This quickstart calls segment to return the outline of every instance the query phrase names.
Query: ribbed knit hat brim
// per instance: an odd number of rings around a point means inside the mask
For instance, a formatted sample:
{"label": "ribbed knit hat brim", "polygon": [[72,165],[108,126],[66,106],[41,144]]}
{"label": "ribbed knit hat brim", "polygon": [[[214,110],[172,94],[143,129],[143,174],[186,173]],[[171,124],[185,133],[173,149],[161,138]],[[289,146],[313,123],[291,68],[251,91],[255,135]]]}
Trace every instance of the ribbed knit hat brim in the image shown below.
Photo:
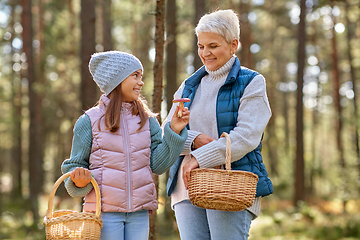
{"label": "ribbed knit hat brim", "polygon": [[134,72],[140,69],[143,70],[143,67],[139,59],[133,55],[128,53],[117,51],[108,51],[106,52],[96,53],[92,55],[89,64],[89,69],[93,79],[99,87],[101,91],[107,95],[113,90],[125,79]]}

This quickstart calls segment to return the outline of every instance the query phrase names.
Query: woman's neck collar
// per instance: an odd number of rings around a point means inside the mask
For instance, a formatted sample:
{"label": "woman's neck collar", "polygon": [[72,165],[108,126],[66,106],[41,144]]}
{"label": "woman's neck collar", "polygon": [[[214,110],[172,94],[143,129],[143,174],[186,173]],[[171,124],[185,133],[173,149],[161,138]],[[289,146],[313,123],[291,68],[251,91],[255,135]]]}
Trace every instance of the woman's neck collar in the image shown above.
{"label": "woman's neck collar", "polygon": [[236,56],[234,54],[225,64],[218,69],[213,71],[210,70],[205,67],[206,73],[207,71],[211,79],[218,79],[228,75],[235,61]]}

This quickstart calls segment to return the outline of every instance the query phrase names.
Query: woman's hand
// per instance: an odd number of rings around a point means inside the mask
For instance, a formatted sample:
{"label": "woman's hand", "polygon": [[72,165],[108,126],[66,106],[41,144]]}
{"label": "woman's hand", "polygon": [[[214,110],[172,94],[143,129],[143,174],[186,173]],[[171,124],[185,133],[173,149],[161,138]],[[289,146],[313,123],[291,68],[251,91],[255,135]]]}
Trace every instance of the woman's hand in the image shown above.
{"label": "woman's hand", "polygon": [[185,164],[184,163],[183,170],[183,179],[185,186],[186,189],[188,189],[188,183],[190,179],[190,171],[194,169],[199,167],[199,164],[194,156],[192,156],[190,160],[190,161]]}
{"label": "woman's hand", "polygon": [[173,115],[170,123],[170,127],[175,133],[180,134],[181,130],[189,123],[189,118],[190,112],[187,107],[183,108],[182,111],[182,117],[178,117],[179,106],[177,106],[174,115]]}
{"label": "woman's hand", "polygon": [[[191,156],[191,157],[190,161],[183,165],[183,178],[184,184],[186,189],[188,189],[188,183],[190,179],[190,171],[194,169],[199,167],[199,163],[198,162],[194,156]],[[193,140],[194,146],[193,144],[194,149],[200,148],[200,147],[205,145],[217,139],[215,139],[205,134],[200,134]]]}
{"label": "woman's hand", "polygon": [[72,180],[78,188],[79,187],[85,187],[91,180],[91,174],[90,170],[81,167],[77,167],[76,169],[71,172],[70,176]]}
{"label": "woman's hand", "polygon": [[193,148],[195,148],[191,150],[193,150],[201,147],[217,139],[215,139],[205,134],[200,134],[194,139],[193,144]]}

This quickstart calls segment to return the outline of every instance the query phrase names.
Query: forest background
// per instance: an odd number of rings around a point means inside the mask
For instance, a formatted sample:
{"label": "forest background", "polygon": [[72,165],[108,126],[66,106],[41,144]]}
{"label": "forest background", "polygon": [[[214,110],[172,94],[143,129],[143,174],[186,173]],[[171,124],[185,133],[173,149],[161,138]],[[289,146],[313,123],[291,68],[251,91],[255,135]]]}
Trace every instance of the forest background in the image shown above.
{"label": "forest background", "polygon": [[[360,19],[360,0],[327,1],[323,0],[135,0],[0,0],[0,212],[0,239],[45,239],[43,219],[46,213],[49,194],[55,181],[61,176],[60,165],[70,155],[73,125],[82,112],[97,103],[100,94],[88,71],[88,61],[94,52],[117,50],[129,52],[139,57],[144,66],[144,85],[142,93],[154,111],[165,117],[174,94],[180,83],[202,65],[197,52],[194,26],[202,15],[217,9],[232,9],[238,14],[241,24],[241,47],[236,53],[242,64],[263,74],[267,82],[267,91],[273,114],[264,134],[263,151],[264,160],[274,185],[274,194],[263,199],[261,215],[253,222],[249,239],[360,239],[360,163],[359,139]],[[158,177],[159,195],[159,211],[151,216],[151,239],[179,239],[173,213],[169,206],[169,198],[165,196],[166,173]],[[81,210],[81,200],[70,198],[61,186],[55,196],[55,208]]]}

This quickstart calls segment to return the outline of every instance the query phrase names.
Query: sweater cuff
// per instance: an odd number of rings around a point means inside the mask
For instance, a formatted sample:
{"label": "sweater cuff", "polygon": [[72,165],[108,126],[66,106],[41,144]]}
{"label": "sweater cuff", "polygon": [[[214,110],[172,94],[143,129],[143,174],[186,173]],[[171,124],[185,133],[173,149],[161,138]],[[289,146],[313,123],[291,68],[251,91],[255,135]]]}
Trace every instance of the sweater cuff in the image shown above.
{"label": "sweater cuff", "polygon": [[186,140],[188,136],[188,132],[186,128],[183,129],[180,133],[180,134],[175,133],[170,127],[170,122],[167,122],[164,128],[164,138],[167,143],[171,143],[175,145],[176,146],[183,145]]}
{"label": "sweater cuff", "polygon": [[80,197],[84,197],[86,195],[92,190],[93,186],[91,182],[84,187],[80,188],[76,186],[74,182],[72,181],[70,177],[65,180],[65,186],[69,195],[74,198]]}
{"label": "sweater cuff", "polygon": [[188,130],[188,136],[185,142],[184,148],[182,154],[189,154],[191,151],[191,146],[196,137],[202,133],[197,131],[192,130]]}
{"label": "sweater cuff", "polygon": [[191,152],[191,154],[195,157],[199,164],[199,167],[206,168],[212,168],[221,165],[225,164],[225,155],[223,155],[221,150],[220,152],[217,145],[217,141],[213,141]]}

